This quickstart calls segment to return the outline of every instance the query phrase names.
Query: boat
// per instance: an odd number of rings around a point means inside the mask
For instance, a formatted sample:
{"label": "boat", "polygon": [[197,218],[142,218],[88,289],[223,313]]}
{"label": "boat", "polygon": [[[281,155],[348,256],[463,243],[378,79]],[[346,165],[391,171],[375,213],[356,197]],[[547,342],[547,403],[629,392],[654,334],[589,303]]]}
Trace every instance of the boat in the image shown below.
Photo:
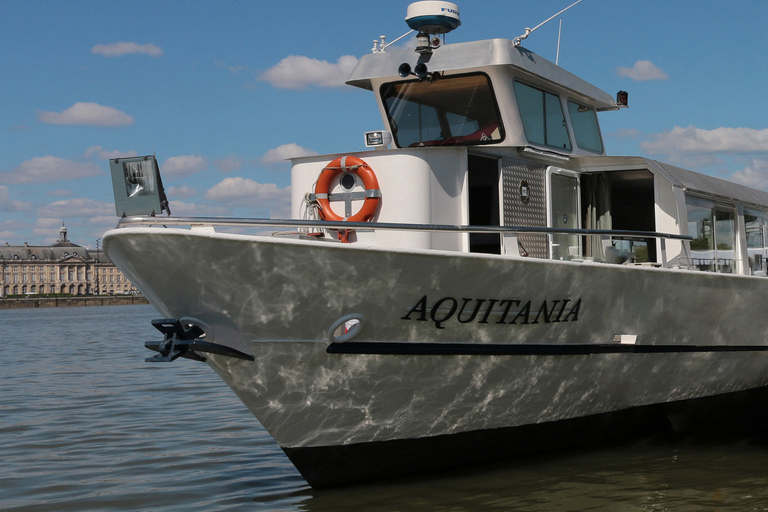
{"label": "boat", "polygon": [[319,488],[459,467],[548,450],[589,438],[651,429],[651,411],[760,389],[768,385],[768,319],[758,312],[768,289],[767,262],[768,193],[646,158],[606,155],[597,114],[628,108],[628,93],[609,94],[521,46],[524,38],[445,43],[446,35],[460,26],[459,8],[454,3],[426,1],[410,4],[405,21],[416,34],[416,48],[396,48],[382,38],[351,72],[346,84],[372,92],[385,128],[365,133],[365,151],[292,158],[292,215],[288,220],[171,216],[154,156],[110,160],[119,224],[103,236],[104,251],[158,311],[158,340],[146,342],[155,362],[188,358],[206,362],[250,410],[311,486]]}

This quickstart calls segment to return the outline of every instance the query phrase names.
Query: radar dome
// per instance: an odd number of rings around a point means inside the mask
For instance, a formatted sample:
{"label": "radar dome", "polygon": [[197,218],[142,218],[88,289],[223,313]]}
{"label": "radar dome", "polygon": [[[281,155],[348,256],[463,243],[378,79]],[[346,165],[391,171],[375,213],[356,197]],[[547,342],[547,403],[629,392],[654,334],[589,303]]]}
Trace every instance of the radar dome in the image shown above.
{"label": "radar dome", "polygon": [[421,1],[410,4],[407,9],[407,14],[405,20],[408,26],[412,29],[423,33],[432,34],[446,34],[461,25],[458,6],[453,3],[441,1],[429,1]]}

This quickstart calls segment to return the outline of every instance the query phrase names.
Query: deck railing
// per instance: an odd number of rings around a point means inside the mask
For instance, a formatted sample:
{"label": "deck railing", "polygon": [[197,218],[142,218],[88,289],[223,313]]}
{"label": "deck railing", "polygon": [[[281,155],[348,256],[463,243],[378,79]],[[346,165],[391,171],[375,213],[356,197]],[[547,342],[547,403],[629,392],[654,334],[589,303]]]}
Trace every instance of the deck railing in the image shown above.
{"label": "deck railing", "polygon": [[268,228],[288,227],[302,229],[363,230],[390,230],[444,232],[518,234],[522,233],[549,234],[592,235],[636,238],[653,238],[677,240],[692,240],[692,236],[657,232],[625,230],[580,229],[520,226],[493,226],[426,224],[336,221],[284,219],[235,218],[217,217],[154,217],[135,216],[121,218],[117,227],[121,228],[133,226],[223,226],[233,227]]}
{"label": "deck railing", "polygon": [[[121,218],[117,227],[122,228],[134,226],[189,226],[193,228],[215,227],[272,228],[290,228],[298,231],[274,233],[282,235],[295,234],[301,235],[322,230],[357,230],[361,231],[384,230],[453,233],[481,233],[501,235],[501,254],[511,257],[522,257],[530,255],[523,244],[518,242],[518,236],[522,234],[559,235],[575,235],[581,238],[599,237],[598,246],[602,248],[588,257],[581,256],[581,241],[574,248],[576,253],[561,259],[568,259],[574,261],[593,261],[609,263],[642,262],[656,266],[680,265],[677,260],[690,258],[687,244],[683,244],[671,260],[667,253],[667,240],[691,241],[693,237],[686,235],[656,232],[629,230],[581,229],[522,226],[495,226],[361,222],[285,219],[234,218],[218,217],[166,217],[135,216]],[[644,260],[637,260],[634,253],[622,254],[610,249],[614,239],[637,239],[641,240],[658,239],[660,251],[655,262]],[[551,251],[548,258],[557,259]],[[550,238],[550,250],[555,246]]]}

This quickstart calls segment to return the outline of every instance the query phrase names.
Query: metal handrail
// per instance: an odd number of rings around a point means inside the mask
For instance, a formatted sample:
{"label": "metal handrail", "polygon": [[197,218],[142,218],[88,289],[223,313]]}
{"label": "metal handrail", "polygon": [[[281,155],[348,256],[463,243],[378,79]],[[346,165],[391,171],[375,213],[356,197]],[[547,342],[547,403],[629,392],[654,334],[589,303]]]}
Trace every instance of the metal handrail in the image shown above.
{"label": "metal handrail", "polygon": [[212,226],[312,228],[342,230],[371,230],[378,229],[387,230],[474,233],[511,233],[560,234],[616,236],[632,238],[656,238],[680,240],[692,240],[693,236],[666,233],[630,230],[614,230],[559,228],[520,226],[484,226],[367,222],[326,221],[322,220],[276,219],[208,217],[154,217],[133,216],[122,217],[118,223],[117,228],[133,226]]}

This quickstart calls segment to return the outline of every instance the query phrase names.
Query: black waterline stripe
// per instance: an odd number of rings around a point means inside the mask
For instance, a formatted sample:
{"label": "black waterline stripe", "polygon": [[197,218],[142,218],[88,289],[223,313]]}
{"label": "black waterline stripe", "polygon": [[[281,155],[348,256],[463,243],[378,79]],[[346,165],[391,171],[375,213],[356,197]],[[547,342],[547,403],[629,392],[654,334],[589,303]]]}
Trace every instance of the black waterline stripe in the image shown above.
{"label": "black waterline stripe", "polygon": [[694,345],[643,345],[614,343],[606,344],[476,344],[454,343],[418,343],[396,342],[348,342],[344,343],[330,343],[326,352],[333,354],[370,354],[393,355],[561,355],[578,355],[628,353],[665,353],[748,352],[768,351],[768,346],[749,346],[739,345],[735,346],[715,345],[706,346]]}

